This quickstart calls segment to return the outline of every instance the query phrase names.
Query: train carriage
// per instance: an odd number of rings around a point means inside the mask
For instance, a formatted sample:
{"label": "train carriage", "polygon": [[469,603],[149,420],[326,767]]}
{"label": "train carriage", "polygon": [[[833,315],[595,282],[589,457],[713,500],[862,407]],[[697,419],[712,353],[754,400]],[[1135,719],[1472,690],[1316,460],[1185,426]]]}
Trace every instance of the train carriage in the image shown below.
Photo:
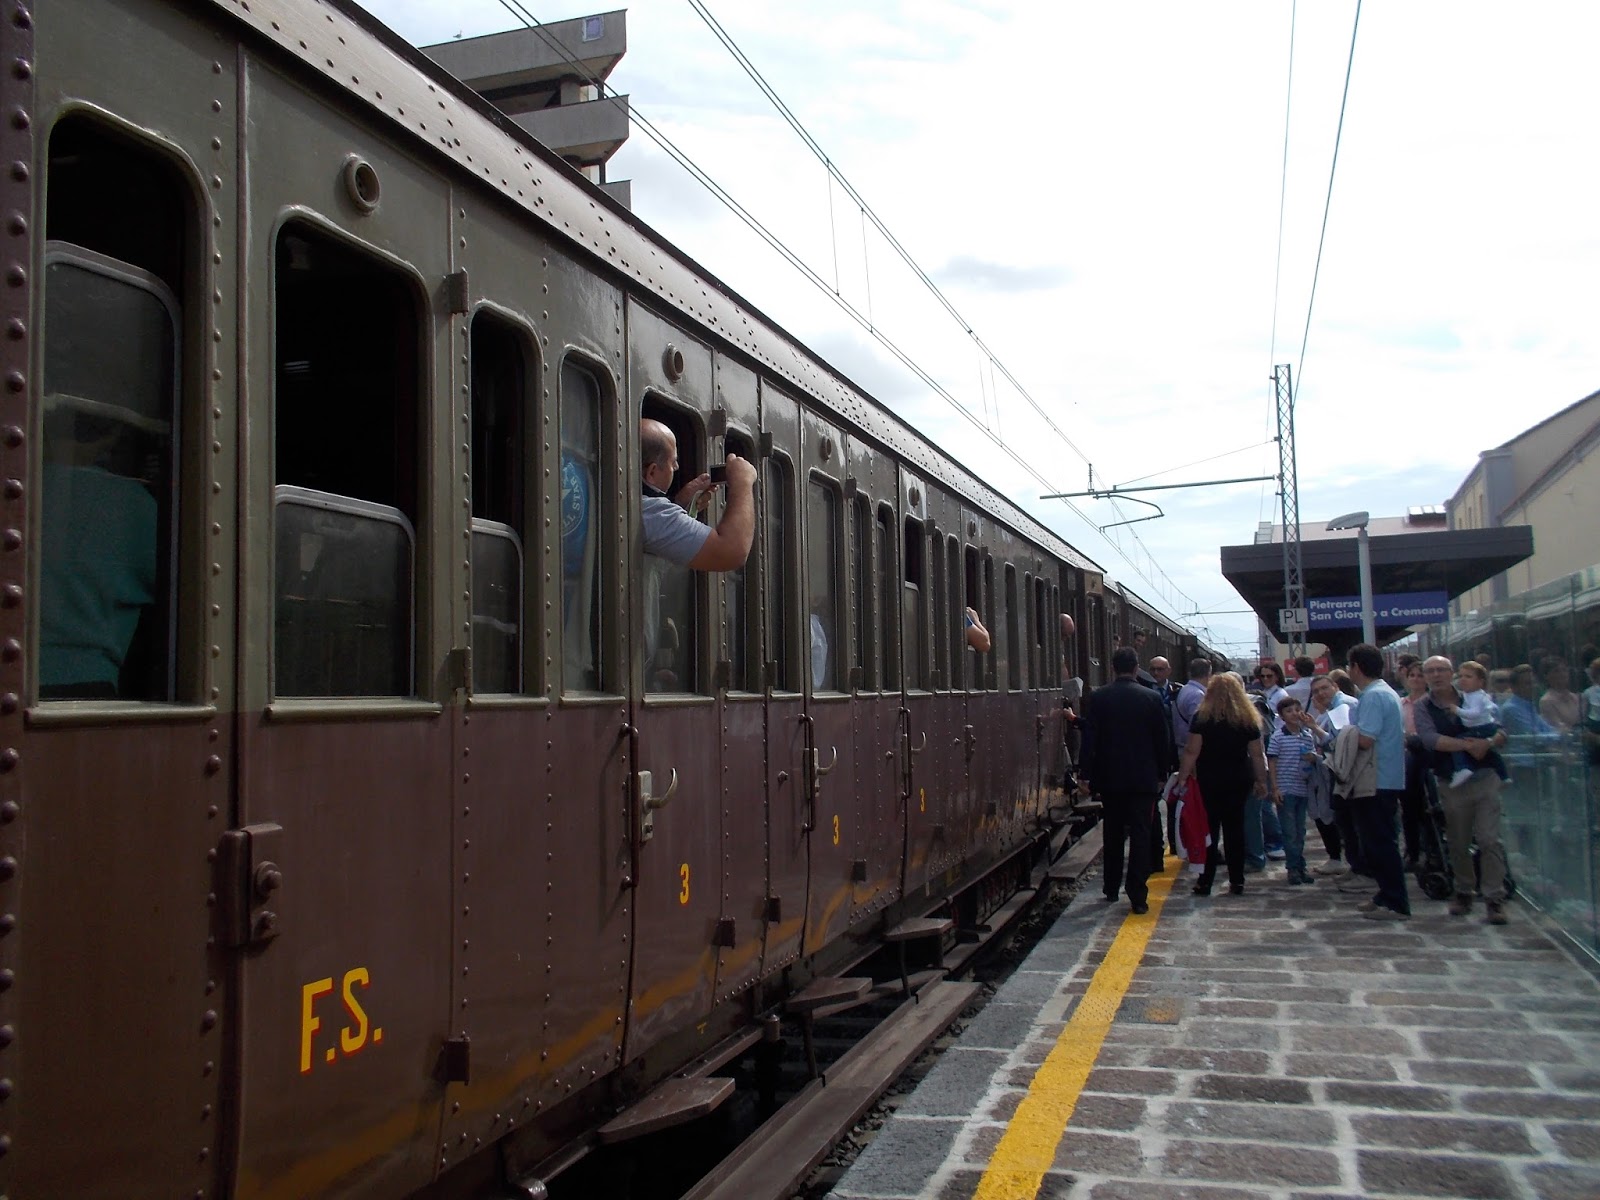
{"label": "train carriage", "polygon": [[[4,603],[0,607],[0,1185],[10,1195],[465,1196],[525,1176],[691,1060],[736,1043],[804,981],[862,958],[889,922],[940,910],[976,925],[1049,834],[1046,711],[1053,708],[1064,647],[1057,613],[1075,615],[1077,661],[1100,664],[1128,606],[1085,558],[924,440],[450,78],[352,6],[308,0],[95,0],[28,7],[5,0],[3,404]],[[673,427],[687,471],[736,453],[759,464],[756,546],[742,570],[704,576],[643,561],[637,428],[642,415]],[[994,632],[989,654],[965,645],[969,603]]]}

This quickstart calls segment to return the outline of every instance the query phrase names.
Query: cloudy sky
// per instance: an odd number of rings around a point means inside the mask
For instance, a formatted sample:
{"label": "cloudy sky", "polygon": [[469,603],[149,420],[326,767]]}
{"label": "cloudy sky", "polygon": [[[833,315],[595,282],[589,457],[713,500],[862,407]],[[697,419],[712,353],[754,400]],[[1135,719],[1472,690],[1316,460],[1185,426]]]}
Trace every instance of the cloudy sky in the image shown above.
{"label": "cloudy sky", "polygon": [[[1290,58],[1292,0],[1085,3],[1080,0],[706,0],[709,9],[988,349],[994,364],[904,266],[684,0],[642,0],[627,9],[629,51],[609,82],[960,402],[970,419],[893,360],[861,326],[763,244],[639,130],[611,163],[611,178],[632,178],[635,211],[726,283],[1158,606],[1241,651],[1254,641],[1254,622],[1218,570],[1218,546],[1246,542],[1277,502],[1271,483],[1153,494],[1167,516],[1103,534],[1095,527],[1146,511],[1130,503],[1039,501],[1040,493],[1099,484],[1209,480],[1275,472],[1270,377],[1275,362],[1296,368],[1301,514],[1307,522],[1365,507],[1377,516],[1448,498],[1482,451],[1600,388],[1600,96],[1592,84],[1600,5],[1584,1],[1409,0],[1363,7],[1314,307],[1308,308],[1356,8],[1354,0],[1299,3]],[[519,21],[497,0],[362,0],[375,15],[416,44],[512,29]],[[529,0],[534,18],[552,22],[595,10]]]}

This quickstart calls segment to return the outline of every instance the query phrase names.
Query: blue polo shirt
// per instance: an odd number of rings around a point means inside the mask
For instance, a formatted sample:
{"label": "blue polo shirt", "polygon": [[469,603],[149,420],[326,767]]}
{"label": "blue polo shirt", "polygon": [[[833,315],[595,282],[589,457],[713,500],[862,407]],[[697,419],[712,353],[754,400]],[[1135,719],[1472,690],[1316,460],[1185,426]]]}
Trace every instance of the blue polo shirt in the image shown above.
{"label": "blue polo shirt", "polygon": [[1378,679],[1369,684],[1361,693],[1356,715],[1357,728],[1373,740],[1377,771],[1376,787],[1381,790],[1403,791],[1405,784],[1404,729],[1402,710],[1399,697],[1385,681]]}

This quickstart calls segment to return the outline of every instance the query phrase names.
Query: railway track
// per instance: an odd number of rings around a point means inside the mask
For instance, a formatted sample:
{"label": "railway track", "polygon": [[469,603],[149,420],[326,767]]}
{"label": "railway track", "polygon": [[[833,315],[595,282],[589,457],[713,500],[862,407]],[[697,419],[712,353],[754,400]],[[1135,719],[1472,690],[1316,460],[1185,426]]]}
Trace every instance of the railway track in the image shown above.
{"label": "railway track", "polygon": [[[1100,832],[1096,825],[1074,843],[1064,825],[1052,840],[1052,854],[980,927],[955,940],[933,930],[879,947],[842,977],[822,980],[793,997],[782,1014],[770,1015],[759,1029],[687,1072],[712,1102],[707,1113],[694,1121],[653,1129],[615,1145],[589,1146],[550,1181],[528,1180],[519,1194],[535,1200],[781,1200],[822,1195],[870,1133],[872,1109],[914,1064],[924,1074],[937,1056],[928,1052],[955,1020],[974,1014],[1035,938],[1043,933],[1069,887],[1099,858]],[[649,1122],[648,1110],[635,1119]]]}

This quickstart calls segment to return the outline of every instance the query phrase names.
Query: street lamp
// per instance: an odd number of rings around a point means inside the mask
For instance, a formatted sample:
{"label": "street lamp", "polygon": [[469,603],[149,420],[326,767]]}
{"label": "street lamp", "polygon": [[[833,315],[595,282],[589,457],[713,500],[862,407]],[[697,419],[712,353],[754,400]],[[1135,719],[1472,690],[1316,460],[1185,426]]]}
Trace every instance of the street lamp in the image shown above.
{"label": "street lamp", "polygon": [[1358,565],[1363,641],[1376,646],[1375,618],[1372,589],[1370,554],[1368,536],[1369,512],[1358,511],[1330,520],[1325,527],[1329,531],[1355,528],[1358,532]]}

